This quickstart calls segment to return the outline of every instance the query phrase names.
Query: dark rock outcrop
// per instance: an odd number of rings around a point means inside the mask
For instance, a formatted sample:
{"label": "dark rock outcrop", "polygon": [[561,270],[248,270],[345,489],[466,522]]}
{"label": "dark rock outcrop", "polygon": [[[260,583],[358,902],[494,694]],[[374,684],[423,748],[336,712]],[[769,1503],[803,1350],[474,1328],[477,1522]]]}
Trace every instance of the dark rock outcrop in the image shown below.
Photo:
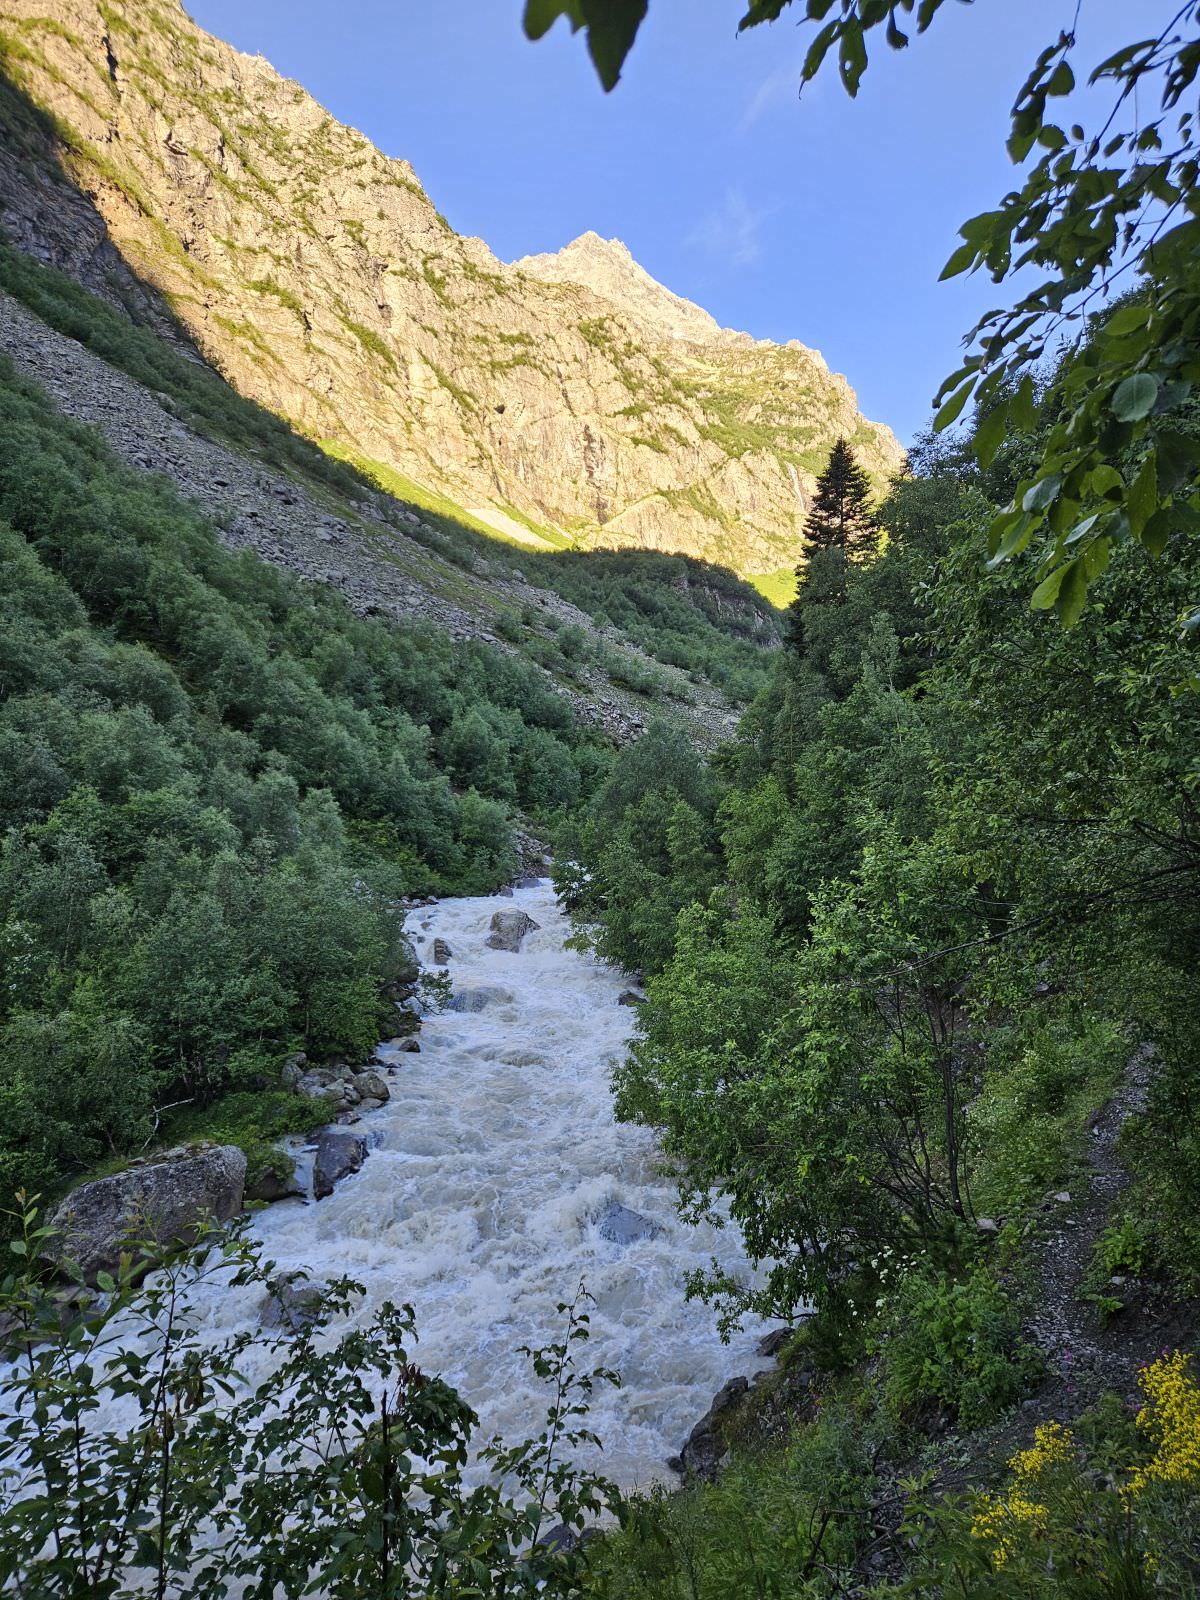
{"label": "dark rock outcrop", "polygon": [[715,1477],[730,1447],[729,1428],[744,1403],[749,1390],[749,1380],[740,1375],[728,1381],[715,1397],[709,1411],[695,1426],[681,1450],[676,1469],[685,1475],[711,1479]]}
{"label": "dark rock outcrop", "polygon": [[318,1200],[331,1194],[337,1181],[360,1170],[368,1154],[368,1141],[364,1136],[344,1127],[329,1127],[322,1129],[318,1137],[313,1173],[313,1196]]}
{"label": "dark rock outcrop", "polygon": [[268,1280],[267,1292],[259,1308],[259,1322],[264,1329],[284,1329],[293,1333],[301,1332],[315,1321],[321,1300],[321,1290],[309,1281],[305,1274],[287,1274],[279,1273]]}

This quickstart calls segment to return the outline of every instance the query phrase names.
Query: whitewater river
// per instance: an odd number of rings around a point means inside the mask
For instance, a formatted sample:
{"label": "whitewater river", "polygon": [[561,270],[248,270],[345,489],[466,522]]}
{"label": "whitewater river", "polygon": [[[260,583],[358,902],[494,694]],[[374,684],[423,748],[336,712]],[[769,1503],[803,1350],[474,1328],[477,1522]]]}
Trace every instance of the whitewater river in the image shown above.
{"label": "whitewater river", "polygon": [[[479,1011],[448,1010],[425,1017],[417,1055],[383,1045],[379,1057],[395,1064],[389,1103],[357,1124],[373,1145],[363,1168],[317,1204],[288,1200],[260,1212],[251,1229],[280,1267],[322,1278],[347,1274],[366,1285],[363,1319],[385,1300],[414,1305],[419,1364],[451,1382],[481,1415],[481,1440],[498,1431],[512,1442],[540,1429],[547,1397],[517,1349],[552,1342],[563,1328],[555,1306],[571,1298],[581,1276],[595,1301],[580,1364],[618,1369],[622,1388],[597,1388],[590,1424],[603,1441],[602,1470],[626,1487],[671,1478],[665,1466],[727,1378],[766,1366],[754,1353],[764,1328],[755,1324],[723,1346],[710,1308],[685,1300],[684,1275],[716,1257],[727,1270],[746,1270],[737,1230],[684,1226],[674,1213],[672,1182],[658,1171],[652,1135],[614,1122],[608,1077],[633,1031],[634,1009],[617,1003],[629,980],[592,958],[563,947],[570,928],[547,880],[506,897],[451,899],[410,914],[408,927],[421,961],[430,967],[435,936],[450,945],[449,971],[456,993],[487,985],[502,992]],[[232,1332],[256,1321],[261,1292],[213,1290],[202,1314],[215,1331]],[[540,926],[515,954],[485,945],[494,910],[524,908]],[[658,1231],[622,1245],[601,1232],[614,1205],[628,1207]]]}

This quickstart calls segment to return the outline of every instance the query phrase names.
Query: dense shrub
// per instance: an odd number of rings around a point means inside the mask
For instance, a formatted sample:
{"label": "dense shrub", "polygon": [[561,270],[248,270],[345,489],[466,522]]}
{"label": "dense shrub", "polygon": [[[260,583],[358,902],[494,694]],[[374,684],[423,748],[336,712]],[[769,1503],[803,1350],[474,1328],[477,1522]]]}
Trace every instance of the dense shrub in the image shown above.
{"label": "dense shrub", "polygon": [[0,377],[0,829],[0,1188],[51,1188],[80,1167],[139,1146],[155,1131],[154,1107],[269,1087],[288,1050],[363,1058],[395,1020],[384,994],[410,967],[395,899],[406,892],[491,890],[514,869],[509,808],[548,813],[575,802],[602,762],[575,729],[570,711],[528,664],[475,643],[457,645],[435,630],[356,619],[333,592],[307,587],[252,557],[223,550],[212,527],[164,483],[121,468],[94,434],[67,423],[5,365]]}

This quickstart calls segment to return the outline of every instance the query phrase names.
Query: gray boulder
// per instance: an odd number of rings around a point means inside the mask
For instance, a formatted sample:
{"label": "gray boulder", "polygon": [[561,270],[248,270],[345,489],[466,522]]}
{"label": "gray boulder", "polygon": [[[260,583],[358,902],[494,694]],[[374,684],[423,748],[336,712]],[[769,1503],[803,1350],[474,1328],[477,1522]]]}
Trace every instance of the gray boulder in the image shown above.
{"label": "gray boulder", "polygon": [[432,956],[434,964],[440,966],[445,966],[452,957],[452,951],[447,942],[440,937],[436,937],[433,941],[432,950]]}
{"label": "gray boulder", "polygon": [[490,932],[485,942],[489,948],[518,953],[525,936],[540,927],[525,911],[516,908],[497,911],[491,918]]}
{"label": "gray boulder", "polygon": [[134,1164],[118,1174],[83,1184],[66,1196],[50,1220],[61,1236],[56,1247],[61,1255],[77,1262],[90,1283],[100,1271],[113,1271],[132,1237],[165,1251],[194,1240],[204,1218],[226,1223],[242,1210],[247,1163],[245,1154],[235,1146],[184,1146]]}
{"label": "gray boulder", "polygon": [[311,1068],[304,1072],[295,1085],[296,1093],[324,1101],[335,1114],[351,1110],[359,1105],[364,1095],[355,1082],[357,1076],[348,1065],[340,1064]]}
{"label": "gray boulder", "polygon": [[281,1328],[293,1333],[301,1332],[315,1321],[321,1300],[321,1290],[309,1281],[304,1273],[290,1275],[281,1273],[273,1276],[267,1282],[267,1292],[259,1306],[259,1324],[265,1329]]}
{"label": "gray boulder", "polygon": [[297,1178],[294,1161],[287,1157],[286,1162],[263,1166],[246,1185],[244,1197],[247,1203],[253,1201],[272,1203],[291,1197],[304,1197],[306,1192]]}
{"label": "gray boulder", "polygon": [[368,1099],[383,1103],[390,1099],[390,1091],[383,1075],[376,1068],[368,1067],[353,1073],[352,1083],[364,1104]]}
{"label": "gray boulder", "polygon": [[782,1326],[771,1330],[759,1340],[756,1348],[758,1356],[765,1357],[774,1357],[784,1348],[796,1332],[792,1326]]}
{"label": "gray boulder", "polygon": [[482,1011],[492,1004],[500,1004],[511,1003],[514,997],[511,992],[497,986],[481,985],[465,986],[454,993],[449,1003],[449,1009],[457,1012],[472,1013]]}
{"label": "gray boulder", "polygon": [[295,1088],[304,1076],[307,1057],[302,1051],[288,1057],[281,1070],[281,1079],[285,1087]]}
{"label": "gray boulder", "polygon": [[622,1006],[639,1006],[646,1003],[646,996],[634,990],[627,989],[618,996],[618,1004]]}
{"label": "gray boulder", "polygon": [[708,1413],[696,1424],[679,1454],[676,1470],[681,1470],[685,1475],[709,1479],[716,1478],[729,1449],[728,1428],[743,1404],[749,1388],[748,1378],[741,1376],[729,1380],[715,1397]]}
{"label": "gray boulder", "polygon": [[326,1127],[319,1132],[313,1172],[313,1192],[317,1200],[330,1195],[337,1181],[360,1170],[368,1152],[368,1143],[365,1137],[345,1127]]}
{"label": "gray boulder", "polygon": [[616,1202],[610,1202],[596,1219],[597,1230],[601,1237],[613,1243],[625,1246],[640,1240],[656,1237],[662,1230],[659,1224]]}

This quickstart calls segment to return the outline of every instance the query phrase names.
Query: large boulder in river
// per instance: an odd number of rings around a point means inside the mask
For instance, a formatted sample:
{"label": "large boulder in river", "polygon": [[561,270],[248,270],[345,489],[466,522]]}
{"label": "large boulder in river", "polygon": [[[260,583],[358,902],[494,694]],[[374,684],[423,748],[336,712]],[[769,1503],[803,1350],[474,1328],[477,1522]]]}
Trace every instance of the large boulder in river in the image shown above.
{"label": "large boulder in river", "polygon": [[490,948],[512,952],[519,952],[524,936],[540,927],[525,911],[516,908],[500,910],[494,913],[491,919],[490,932],[485,942]]}
{"label": "large boulder in river", "polygon": [[434,964],[438,966],[445,966],[452,957],[452,950],[448,943],[440,937],[435,937],[432,946],[432,956]]}
{"label": "large boulder in river", "polygon": [[313,1172],[313,1192],[317,1200],[330,1195],[337,1181],[360,1170],[368,1152],[367,1138],[344,1127],[326,1127],[319,1132]]}
{"label": "large boulder in river", "polygon": [[472,985],[456,990],[448,1004],[451,1011],[471,1013],[482,1011],[490,1005],[511,1003],[514,997],[511,992],[498,986],[482,985]]}
{"label": "large boulder in river", "polygon": [[259,1322],[264,1329],[282,1329],[291,1333],[300,1333],[315,1322],[319,1315],[323,1296],[320,1287],[310,1282],[306,1274],[302,1273],[276,1273],[267,1282],[267,1292],[259,1306]]}
{"label": "large boulder in river", "polygon": [[597,1230],[601,1237],[610,1242],[625,1246],[641,1240],[655,1237],[662,1231],[661,1225],[614,1201],[607,1204],[596,1220]]}
{"label": "large boulder in river", "polygon": [[56,1246],[61,1255],[78,1263],[90,1283],[100,1271],[114,1271],[131,1238],[165,1251],[194,1240],[204,1218],[226,1223],[242,1209],[247,1165],[246,1155],[235,1146],[182,1147],[134,1164],[120,1173],[81,1185],[65,1198],[50,1220],[61,1236]]}

